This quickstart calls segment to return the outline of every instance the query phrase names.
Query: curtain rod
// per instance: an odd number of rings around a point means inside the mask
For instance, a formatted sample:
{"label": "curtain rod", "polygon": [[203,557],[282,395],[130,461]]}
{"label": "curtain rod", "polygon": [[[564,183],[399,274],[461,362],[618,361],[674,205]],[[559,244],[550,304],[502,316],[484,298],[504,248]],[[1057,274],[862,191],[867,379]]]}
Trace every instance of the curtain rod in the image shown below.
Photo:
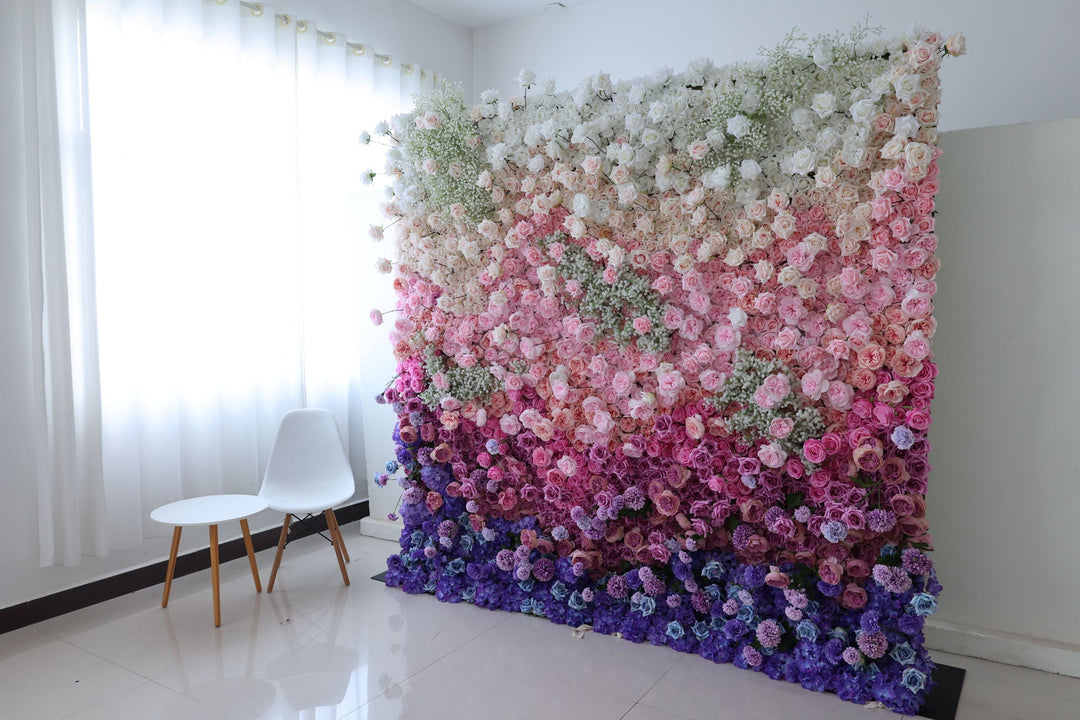
{"label": "curtain rod", "polygon": [[[365,56],[369,50],[368,46],[361,43],[348,42],[342,33],[328,31],[316,30],[318,36],[326,45],[334,45],[345,39],[344,45],[354,56]],[[312,25],[309,21],[301,20],[287,14],[275,13],[275,20],[284,27],[294,25],[298,33],[306,33]],[[267,9],[262,3],[240,0],[239,5],[247,9],[255,17],[261,17]],[[414,63],[400,63],[401,69],[407,74],[411,74],[419,69],[420,78],[424,80],[427,76],[427,71]],[[392,55],[375,52],[372,48],[373,59],[384,67],[390,67],[393,63]],[[227,0],[214,0],[215,4],[222,5],[226,4]],[[433,74],[433,80],[437,80],[437,76]]]}

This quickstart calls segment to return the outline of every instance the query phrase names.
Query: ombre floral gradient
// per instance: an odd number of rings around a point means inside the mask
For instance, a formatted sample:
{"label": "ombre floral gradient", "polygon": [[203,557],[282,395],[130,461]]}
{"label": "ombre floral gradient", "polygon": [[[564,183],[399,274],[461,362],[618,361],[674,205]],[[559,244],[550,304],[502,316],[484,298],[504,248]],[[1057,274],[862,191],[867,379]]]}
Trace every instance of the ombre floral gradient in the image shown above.
{"label": "ombre floral gradient", "polygon": [[451,89],[418,98],[416,111],[381,129],[389,143],[393,197],[386,208],[397,224],[395,351],[400,373],[383,397],[398,412],[398,456],[388,469],[402,468],[402,553],[390,559],[389,584],[455,601],[527,612],[748,667],[858,702],[878,701],[900,712],[915,712],[931,682],[932,664],[922,645],[922,625],[940,590],[926,554],[931,542],[924,517],[930,413],[936,370],[931,351],[937,258],[933,213],[937,181],[937,70],[942,56],[962,52],[962,40],[919,31],[897,41],[865,43],[863,33],[782,45],[759,66],[719,69],[702,60],[684,72],[621,84],[597,75],[572,94],[533,90],[534,78],[523,72],[524,96],[505,102],[489,95],[470,110]]}

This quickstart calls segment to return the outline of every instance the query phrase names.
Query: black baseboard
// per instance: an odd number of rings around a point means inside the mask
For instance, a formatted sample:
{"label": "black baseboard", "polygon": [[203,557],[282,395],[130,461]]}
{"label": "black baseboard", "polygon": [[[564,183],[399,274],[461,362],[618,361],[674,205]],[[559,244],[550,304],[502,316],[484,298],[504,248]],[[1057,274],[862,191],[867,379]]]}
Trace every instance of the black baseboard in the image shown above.
{"label": "black baseboard", "polygon": [[[163,561],[136,568],[99,580],[5,608],[0,609],[0,634],[4,633],[143,589],[164,582],[168,561]],[[210,568],[209,547],[178,556],[173,577],[180,577]],[[293,541],[326,530],[325,516],[319,514],[303,523],[295,522],[290,525],[289,541]],[[346,525],[369,515],[368,500],[340,508],[335,511],[340,525]],[[242,537],[219,544],[219,559],[221,563],[247,557]],[[252,534],[252,542],[256,552],[276,546],[280,536],[280,527],[269,529]]]}

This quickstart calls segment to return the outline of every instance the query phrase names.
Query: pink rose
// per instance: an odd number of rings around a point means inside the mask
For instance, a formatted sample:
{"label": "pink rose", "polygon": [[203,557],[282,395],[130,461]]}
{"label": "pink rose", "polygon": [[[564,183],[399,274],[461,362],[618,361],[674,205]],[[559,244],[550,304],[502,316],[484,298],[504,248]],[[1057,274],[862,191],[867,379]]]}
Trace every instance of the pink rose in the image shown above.
{"label": "pink rose", "polygon": [[758,450],[757,457],[765,466],[776,469],[782,466],[785,462],[787,458],[787,453],[780,448],[776,443],[770,443],[761,446]]}
{"label": "pink rose", "polygon": [[639,316],[633,320],[632,326],[636,332],[642,335],[649,333],[652,329],[652,321],[648,318],[644,316]]}
{"label": "pink rose", "polygon": [[687,436],[695,440],[699,440],[705,435],[705,427],[700,415],[695,414],[689,417],[685,421],[685,428]]}
{"label": "pink rose", "polygon": [[850,408],[854,395],[853,389],[845,383],[840,381],[834,381],[829,384],[826,393],[826,401],[832,407],[838,410],[846,410]]}
{"label": "pink rose", "polygon": [[815,368],[806,373],[801,380],[801,388],[804,395],[815,401],[819,400],[821,396],[829,387],[829,381],[825,379],[824,375],[821,370]]}
{"label": "pink rose", "polygon": [[791,433],[794,428],[794,422],[788,418],[774,418],[770,424],[769,431],[772,436],[781,439],[785,438]]}
{"label": "pink rose", "polygon": [[924,431],[928,429],[931,423],[931,417],[928,411],[919,409],[907,411],[905,418],[905,423],[913,430],[920,431]]}
{"label": "pink rose", "polygon": [[714,345],[717,350],[723,352],[730,352],[736,350],[739,346],[741,342],[741,336],[740,332],[729,324],[724,323],[716,325],[713,334]]}
{"label": "pink rose", "polygon": [[818,570],[818,574],[821,580],[830,585],[835,585],[839,584],[843,573],[843,569],[835,559],[830,558],[819,563]]}
{"label": "pink rose", "polygon": [[825,445],[821,440],[815,439],[809,439],[804,442],[803,453],[807,461],[815,464],[819,464],[825,460],[826,454]]}
{"label": "pink rose", "polygon": [[841,595],[841,603],[844,608],[854,610],[859,609],[865,606],[867,601],[867,593],[862,587],[854,583],[848,583],[843,591]]}
{"label": "pink rose", "polygon": [[761,387],[765,392],[776,401],[782,400],[791,393],[790,382],[785,374],[781,373],[775,373],[765,378]]}

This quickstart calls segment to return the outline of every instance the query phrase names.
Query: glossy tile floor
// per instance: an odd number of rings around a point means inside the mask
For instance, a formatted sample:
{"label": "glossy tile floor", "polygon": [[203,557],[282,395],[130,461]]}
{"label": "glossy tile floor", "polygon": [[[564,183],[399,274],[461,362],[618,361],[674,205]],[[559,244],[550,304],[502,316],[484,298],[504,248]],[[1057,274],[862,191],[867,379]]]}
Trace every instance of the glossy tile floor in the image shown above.
{"label": "glossy tile floor", "polygon": [[[273,594],[255,594],[246,561],[234,561],[222,567],[222,627],[214,629],[208,571],[176,580],[168,609],[159,607],[162,585],[0,636],[0,717],[27,719],[222,719],[291,718],[369,720],[396,718],[439,719],[585,718],[591,720],[731,719],[882,720],[900,717],[885,710],[870,710],[756,674],[664,649],[591,634],[577,640],[568,628],[535,618],[440,603],[430,596],[409,596],[371,580],[395,545],[359,536],[357,524],[343,527],[350,550],[352,587],[344,588],[331,549],[317,536],[290,544]],[[1080,680],[961,657],[935,653],[940,661],[969,669],[958,715],[963,720],[1075,720],[1080,717]],[[265,581],[273,556],[267,551],[257,555]]]}

